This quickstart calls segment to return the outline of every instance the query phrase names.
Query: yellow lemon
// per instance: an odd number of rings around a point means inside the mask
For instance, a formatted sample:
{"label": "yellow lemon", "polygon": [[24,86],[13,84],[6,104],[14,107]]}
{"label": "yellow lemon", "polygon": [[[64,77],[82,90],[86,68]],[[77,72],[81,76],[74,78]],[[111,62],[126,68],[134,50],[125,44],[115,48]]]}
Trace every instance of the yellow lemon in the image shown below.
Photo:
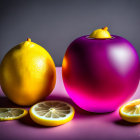
{"label": "yellow lemon", "polygon": [[0,108],[0,121],[12,120],[19,119],[25,116],[26,114],[27,116],[28,111],[24,109],[16,108]]}
{"label": "yellow lemon", "polygon": [[140,99],[136,99],[136,100],[131,101],[127,103],[120,107],[119,112],[119,113],[122,118],[123,119],[129,122],[137,123],[140,122]]}
{"label": "yellow lemon", "polygon": [[37,44],[33,42],[30,41],[32,40],[28,38],[27,41],[21,43],[10,50],[4,57],[0,66],[0,79],[1,87],[3,91],[8,98],[15,103],[19,105],[31,105],[35,103],[44,98],[50,94],[54,88],[56,80],[56,71],[54,62],[50,55],[44,48]]}
{"label": "yellow lemon", "polygon": [[92,32],[89,37],[91,38],[100,39],[104,39],[111,38],[111,36],[108,30],[108,27],[105,27],[101,29],[98,29]]}
{"label": "yellow lemon", "polygon": [[64,124],[72,120],[74,116],[75,112],[74,108],[69,104],[65,102],[61,101],[53,100],[48,100],[50,101],[46,101],[38,103],[31,107],[30,111],[29,112],[31,117],[33,121],[41,125],[48,126],[56,126]]}

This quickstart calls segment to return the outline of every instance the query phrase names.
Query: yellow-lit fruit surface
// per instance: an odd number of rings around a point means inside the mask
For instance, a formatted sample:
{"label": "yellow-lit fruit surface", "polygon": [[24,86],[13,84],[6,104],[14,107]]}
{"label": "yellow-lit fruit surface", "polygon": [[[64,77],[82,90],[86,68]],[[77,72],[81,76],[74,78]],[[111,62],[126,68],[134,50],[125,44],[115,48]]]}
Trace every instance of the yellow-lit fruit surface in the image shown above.
{"label": "yellow-lit fruit surface", "polygon": [[55,86],[56,80],[56,72],[55,65],[51,56],[50,55],[44,48],[37,44],[33,42],[30,41],[32,40],[28,38],[27,41],[23,42],[20,44],[11,49],[4,57],[0,66],[0,79],[1,87],[3,91],[8,98],[15,103],[19,105],[31,105],[35,103],[49,95],[51,93]]}

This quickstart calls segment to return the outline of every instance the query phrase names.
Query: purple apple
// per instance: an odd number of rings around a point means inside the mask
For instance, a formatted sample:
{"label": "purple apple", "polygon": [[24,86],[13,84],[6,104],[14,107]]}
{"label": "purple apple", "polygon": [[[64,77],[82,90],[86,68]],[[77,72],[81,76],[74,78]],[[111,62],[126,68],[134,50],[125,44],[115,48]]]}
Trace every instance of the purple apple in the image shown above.
{"label": "purple apple", "polygon": [[86,35],[76,39],[69,46],[66,52],[63,60],[62,69],[62,75],[65,88],[67,92],[73,101],[81,108],[88,111],[93,112],[102,113],[114,111],[122,104],[130,98],[135,92],[137,88],[139,81],[139,58],[137,53],[135,49],[131,43],[127,40],[119,36],[114,35],[110,35],[108,31],[106,26],[105,28],[96,30],[90,35]]}

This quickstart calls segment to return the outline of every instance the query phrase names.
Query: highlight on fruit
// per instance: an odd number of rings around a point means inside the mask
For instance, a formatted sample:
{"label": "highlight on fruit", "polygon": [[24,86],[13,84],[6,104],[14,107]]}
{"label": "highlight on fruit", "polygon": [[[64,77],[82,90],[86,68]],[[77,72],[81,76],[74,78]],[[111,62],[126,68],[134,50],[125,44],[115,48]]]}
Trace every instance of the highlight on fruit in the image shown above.
{"label": "highlight on fruit", "polygon": [[27,38],[27,41],[25,41],[17,45],[8,51],[6,55],[4,57],[1,63],[0,67],[0,71],[1,87],[5,95],[13,102],[19,105],[27,106],[28,105],[32,105],[43,99],[48,96],[51,93],[55,86],[56,80],[56,70],[54,62],[51,56],[47,51],[46,49],[37,44],[33,42],[32,42],[30,38]]}
{"label": "highlight on fruit", "polygon": [[64,86],[68,94],[73,101],[81,108],[87,111],[101,113],[110,112],[114,111],[122,104],[132,97],[136,90],[138,86],[139,80],[139,57],[133,45],[129,41],[124,38],[117,35],[110,35],[108,27],[102,27],[104,28],[94,30],[90,35],[85,35],[74,40],[68,47],[64,56],[62,67],[62,74]]}

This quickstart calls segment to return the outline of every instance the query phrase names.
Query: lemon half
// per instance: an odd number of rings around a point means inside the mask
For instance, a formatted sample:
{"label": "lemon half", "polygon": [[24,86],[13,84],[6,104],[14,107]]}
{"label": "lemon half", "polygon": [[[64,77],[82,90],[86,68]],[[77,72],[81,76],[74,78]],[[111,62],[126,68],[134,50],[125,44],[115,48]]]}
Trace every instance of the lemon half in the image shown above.
{"label": "lemon half", "polygon": [[137,123],[140,122],[140,99],[136,99],[136,100],[131,101],[127,103],[120,107],[122,108],[119,109],[119,113],[122,118],[123,119],[129,122]]}
{"label": "lemon half", "polygon": [[0,108],[0,121],[12,120],[19,119],[25,116],[26,114],[27,116],[28,111],[24,109],[16,108]]}
{"label": "lemon half", "polygon": [[56,100],[48,100],[50,101],[46,101],[38,103],[31,107],[30,111],[29,112],[31,117],[33,121],[41,125],[48,126],[56,126],[64,124],[68,122],[73,119],[75,112],[74,108],[69,104],[65,102]]}

